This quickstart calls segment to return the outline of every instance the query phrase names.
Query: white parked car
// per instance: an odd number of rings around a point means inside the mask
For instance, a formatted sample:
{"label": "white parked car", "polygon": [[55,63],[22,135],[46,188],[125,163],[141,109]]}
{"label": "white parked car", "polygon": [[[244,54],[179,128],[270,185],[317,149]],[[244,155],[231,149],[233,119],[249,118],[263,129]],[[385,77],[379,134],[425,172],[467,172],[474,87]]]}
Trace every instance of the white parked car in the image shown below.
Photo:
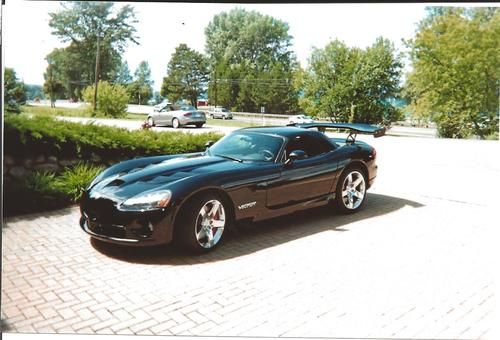
{"label": "white parked car", "polygon": [[314,123],[314,121],[312,118],[312,117],[305,115],[294,115],[296,116],[291,116],[289,119],[288,124],[299,124]]}

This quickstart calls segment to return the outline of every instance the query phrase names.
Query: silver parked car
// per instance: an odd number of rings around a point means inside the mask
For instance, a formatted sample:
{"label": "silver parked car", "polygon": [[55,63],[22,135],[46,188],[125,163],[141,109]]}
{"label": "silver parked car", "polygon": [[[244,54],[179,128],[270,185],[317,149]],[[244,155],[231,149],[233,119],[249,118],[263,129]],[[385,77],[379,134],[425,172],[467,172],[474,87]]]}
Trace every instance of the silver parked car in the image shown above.
{"label": "silver parked car", "polygon": [[215,107],[217,108],[212,108],[209,112],[210,118],[214,119],[217,118],[227,119],[231,119],[233,118],[233,114],[227,109],[222,107]]}
{"label": "silver parked car", "polygon": [[177,128],[188,125],[194,125],[198,128],[201,128],[206,122],[205,113],[196,109],[195,107],[188,105],[182,105],[178,107],[171,104],[168,104],[157,112],[155,111],[151,113],[148,117],[148,121],[149,125],[154,126],[170,126]]}

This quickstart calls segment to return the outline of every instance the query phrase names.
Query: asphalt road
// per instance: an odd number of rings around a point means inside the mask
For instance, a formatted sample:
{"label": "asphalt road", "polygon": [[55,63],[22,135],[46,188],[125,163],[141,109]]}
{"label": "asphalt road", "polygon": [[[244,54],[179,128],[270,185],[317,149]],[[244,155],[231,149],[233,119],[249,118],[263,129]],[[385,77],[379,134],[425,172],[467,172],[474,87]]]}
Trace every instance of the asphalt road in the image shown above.
{"label": "asphalt road", "polygon": [[[125,119],[116,119],[96,118],[74,117],[56,117],[58,119],[66,121],[84,123],[84,124],[91,123],[99,125],[112,126],[121,128],[125,128],[131,130],[135,130],[140,129],[143,122],[135,120]],[[153,127],[152,130],[159,132],[165,132],[180,131],[186,133],[194,133],[194,134],[210,132],[218,132],[226,134],[238,128],[223,126],[217,126],[205,124],[202,128],[198,128],[190,126],[184,127],[179,129],[175,129],[171,127]]]}

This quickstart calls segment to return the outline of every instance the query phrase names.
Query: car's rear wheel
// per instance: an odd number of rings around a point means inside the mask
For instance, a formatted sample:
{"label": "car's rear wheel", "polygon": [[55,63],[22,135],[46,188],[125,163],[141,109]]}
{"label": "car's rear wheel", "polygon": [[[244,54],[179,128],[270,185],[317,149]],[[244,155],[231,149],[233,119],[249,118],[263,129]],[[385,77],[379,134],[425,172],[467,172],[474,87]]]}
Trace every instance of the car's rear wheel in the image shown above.
{"label": "car's rear wheel", "polygon": [[155,123],[153,118],[152,117],[148,117],[148,124],[151,126],[155,126]]}
{"label": "car's rear wheel", "polygon": [[229,220],[229,210],[225,201],[221,196],[215,193],[207,193],[193,198],[183,207],[176,225],[176,243],[190,252],[201,253],[212,250],[220,244]]}
{"label": "car's rear wheel", "polygon": [[178,128],[180,127],[180,123],[178,119],[176,118],[175,117],[172,121],[172,124],[173,128],[177,129]]}
{"label": "car's rear wheel", "polygon": [[354,166],[346,169],[339,179],[336,190],[335,202],[337,207],[341,212],[348,213],[352,213],[358,211],[361,207],[365,200],[367,184],[366,177],[363,170],[358,166]]}

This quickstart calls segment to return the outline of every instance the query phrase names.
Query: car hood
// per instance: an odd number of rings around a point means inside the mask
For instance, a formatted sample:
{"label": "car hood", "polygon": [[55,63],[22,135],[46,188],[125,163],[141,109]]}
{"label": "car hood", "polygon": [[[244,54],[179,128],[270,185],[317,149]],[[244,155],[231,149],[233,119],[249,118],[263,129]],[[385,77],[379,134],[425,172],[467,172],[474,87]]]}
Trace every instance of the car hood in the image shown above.
{"label": "car hood", "polygon": [[205,176],[216,173],[239,172],[239,170],[245,171],[251,165],[247,163],[241,163],[216,156],[203,155],[184,156],[168,159],[158,163],[152,163],[139,167],[134,167],[116,174],[103,178],[90,189],[90,197],[106,197],[115,201],[129,198],[145,191],[167,188],[182,181],[193,179],[194,177]]}

